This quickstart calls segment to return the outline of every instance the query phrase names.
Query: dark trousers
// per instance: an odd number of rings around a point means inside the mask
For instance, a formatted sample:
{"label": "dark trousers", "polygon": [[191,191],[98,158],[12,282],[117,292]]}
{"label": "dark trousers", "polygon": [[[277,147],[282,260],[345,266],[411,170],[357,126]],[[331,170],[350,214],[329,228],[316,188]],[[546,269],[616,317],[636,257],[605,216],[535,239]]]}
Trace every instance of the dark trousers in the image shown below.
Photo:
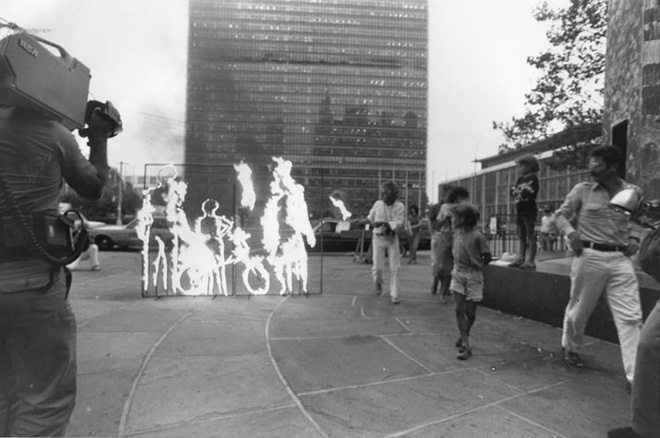
{"label": "dark trousers", "polygon": [[75,318],[67,298],[67,288],[65,276],[61,274],[46,292],[37,290],[8,293],[0,293],[0,432],[5,436],[64,436],[75,403],[76,387],[76,325]]}
{"label": "dark trousers", "polygon": [[660,302],[658,302],[644,323],[640,336],[637,353],[631,399],[632,409],[632,426],[635,431],[645,437],[657,436],[660,431]]}
{"label": "dark trousers", "polygon": [[536,217],[530,216],[518,215],[517,220],[517,227],[519,242],[518,260],[526,264],[534,264],[537,247],[537,240],[535,230],[535,223]]}

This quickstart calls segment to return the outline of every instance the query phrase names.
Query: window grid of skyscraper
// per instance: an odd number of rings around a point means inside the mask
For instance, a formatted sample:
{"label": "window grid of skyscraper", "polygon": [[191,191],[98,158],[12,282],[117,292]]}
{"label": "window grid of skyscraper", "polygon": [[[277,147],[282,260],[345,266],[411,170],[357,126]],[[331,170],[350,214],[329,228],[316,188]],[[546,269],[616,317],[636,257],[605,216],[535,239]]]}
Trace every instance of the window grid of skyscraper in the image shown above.
{"label": "window grid of skyscraper", "polygon": [[[393,178],[402,184],[408,182],[420,193],[424,192],[426,160],[427,88],[427,0],[230,0],[224,1],[190,0],[188,89],[185,163],[231,165],[245,159],[260,176],[273,155],[292,160],[296,178],[305,185],[310,211],[315,215],[323,215],[331,190],[342,189],[355,209],[362,210],[376,198],[380,181]],[[209,197],[229,202],[234,175],[230,171],[214,172],[212,167],[191,167],[185,171],[190,187],[188,198],[194,203]]]}

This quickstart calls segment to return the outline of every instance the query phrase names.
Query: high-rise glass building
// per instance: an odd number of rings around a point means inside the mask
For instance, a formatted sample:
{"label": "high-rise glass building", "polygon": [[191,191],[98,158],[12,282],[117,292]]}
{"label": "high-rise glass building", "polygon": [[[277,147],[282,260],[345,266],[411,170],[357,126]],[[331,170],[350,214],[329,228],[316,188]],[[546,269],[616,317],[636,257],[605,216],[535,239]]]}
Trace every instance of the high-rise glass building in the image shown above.
{"label": "high-rise glass building", "polygon": [[195,207],[208,197],[219,200],[225,211],[233,206],[235,197],[233,164],[244,160],[252,167],[257,183],[257,196],[263,201],[268,194],[270,157],[281,157],[293,162],[293,177],[305,186],[310,213],[317,218],[331,211],[330,193],[339,193],[354,214],[365,214],[378,195],[380,182],[393,179],[401,186],[401,199],[416,205],[425,194],[427,103],[427,0],[190,0],[190,12],[186,127],[185,178],[189,185],[187,204]]}

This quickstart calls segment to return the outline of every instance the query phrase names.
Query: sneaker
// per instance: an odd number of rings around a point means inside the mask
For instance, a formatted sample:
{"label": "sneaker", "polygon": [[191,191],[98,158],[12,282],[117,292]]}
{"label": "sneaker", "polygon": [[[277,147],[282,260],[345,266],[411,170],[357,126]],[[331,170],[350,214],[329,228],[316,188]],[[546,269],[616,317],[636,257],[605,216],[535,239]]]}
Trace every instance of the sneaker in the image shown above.
{"label": "sneaker", "polygon": [[572,367],[577,368],[583,368],[586,366],[578,353],[568,351],[568,352],[563,349],[563,359],[564,363]]}
{"label": "sneaker", "polygon": [[518,268],[522,266],[523,265],[523,261],[514,261],[514,262],[509,264],[508,266],[514,268]]}
{"label": "sneaker", "polygon": [[383,292],[383,288],[381,283],[377,283],[375,286],[376,296],[381,296]]}
{"label": "sneaker", "polygon": [[392,297],[391,301],[392,303],[392,304],[396,305],[400,304],[400,301],[398,297]]}
{"label": "sneaker", "polygon": [[526,270],[534,270],[536,269],[536,265],[532,263],[530,264],[525,263],[520,266],[519,269]]}
{"label": "sneaker", "polygon": [[94,266],[92,266],[91,269],[93,271],[98,271],[102,270],[100,268],[100,266],[96,265]]}
{"label": "sneaker", "polygon": [[462,346],[457,357],[458,360],[466,360],[472,356],[472,352],[471,347]]}

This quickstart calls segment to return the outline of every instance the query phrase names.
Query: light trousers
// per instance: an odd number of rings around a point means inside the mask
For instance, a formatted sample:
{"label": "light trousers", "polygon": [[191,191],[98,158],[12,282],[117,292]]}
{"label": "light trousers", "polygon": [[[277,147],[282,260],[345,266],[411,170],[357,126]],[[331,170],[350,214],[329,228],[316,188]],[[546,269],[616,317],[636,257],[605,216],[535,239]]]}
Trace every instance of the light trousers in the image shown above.
{"label": "light trousers", "polygon": [[70,270],[75,270],[80,269],[80,263],[86,260],[90,260],[91,267],[100,267],[99,256],[99,252],[97,244],[91,244],[87,250],[83,251],[79,257],[73,262],[67,266]]}
{"label": "light trousers", "polygon": [[601,295],[604,291],[617,329],[625,373],[629,382],[633,382],[637,349],[642,323],[642,314],[639,293],[639,287],[632,260],[619,252],[603,252],[585,248],[582,255],[574,258],[571,268],[571,285],[570,298],[565,311],[562,338],[562,345],[567,351],[578,352],[584,343],[584,331],[588,320],[596,306]]}
{"label": "light trousers", "polygon": [[386,255],[389,259],[390,275],[390,293],[392,298],[398,298],[399,294],[399,274],[401,263],[401,256],[399,250],[399,240],[398,236],[380,236],[374,235],[373,242],[373,257],[372,274],[374,283],[378,284],[382,284],[383,280],[383,271],[385,263]]}

